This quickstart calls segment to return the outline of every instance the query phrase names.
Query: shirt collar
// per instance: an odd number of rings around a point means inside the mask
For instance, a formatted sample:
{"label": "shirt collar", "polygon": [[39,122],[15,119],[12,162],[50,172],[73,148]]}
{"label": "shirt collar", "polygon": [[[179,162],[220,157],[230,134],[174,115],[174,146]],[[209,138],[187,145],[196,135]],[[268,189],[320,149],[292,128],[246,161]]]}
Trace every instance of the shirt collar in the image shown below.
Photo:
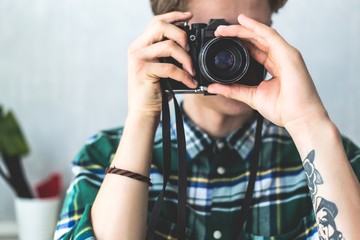
{"label": "shirt collar", "polygon": [[[205,132],[199,127],[195,125],[185,113],[182,104],[180,106],[184,122],[185,138],[188,158],[190,161],[196,157],[200,153],[209,148],[214,146],[217,142],[221,142],[228,145],[231,148],[238,152],[242,159],[246,159],[249,155],[254,146],[255,138],[256,122],[257,122],[255,118],[253,118],[241,128],[236,130],[232,132],[227,136],[221,139],[216,139],[212,137]],[[171,134],[172,139],[176,139],[176,125],[175,121],[171,121]],[[264,121],[262,133],[266,132],[269,122],[268,121]]]}

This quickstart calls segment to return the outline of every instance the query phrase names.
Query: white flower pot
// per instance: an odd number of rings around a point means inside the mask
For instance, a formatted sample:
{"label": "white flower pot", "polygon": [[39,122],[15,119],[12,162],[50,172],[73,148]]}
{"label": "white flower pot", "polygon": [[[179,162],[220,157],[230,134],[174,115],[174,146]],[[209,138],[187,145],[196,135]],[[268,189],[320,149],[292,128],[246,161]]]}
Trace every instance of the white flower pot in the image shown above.
{"label": "white flower pot", "polygon": [[41,199],[15,198],[15,208],[18,230],[19,240],[48,240],[53,239],[54,234],[59,211],[60,199],[58,198]]}

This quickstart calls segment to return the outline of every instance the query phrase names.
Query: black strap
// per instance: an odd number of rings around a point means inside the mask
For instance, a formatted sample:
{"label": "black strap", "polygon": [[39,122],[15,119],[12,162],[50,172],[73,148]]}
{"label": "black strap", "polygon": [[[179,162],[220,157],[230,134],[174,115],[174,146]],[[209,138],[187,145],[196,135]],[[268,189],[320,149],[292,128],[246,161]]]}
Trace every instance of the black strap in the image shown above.
{"label": "black strap", "polygon": [[259,166],[259,157],[261,149],[262,141],[261,142],[261,137],[263,122],[263,118],[256,110],[255,114],[257,119],[257,122],[255,134],[255,138],[254,147],[251,153],[250,160],[250,173],[249,180],[247,188],[245,195],[245,198],[239,214],[240,218],[238,228],[234,229],[236,231],[234,236],[238,236],[242,233],[244,224],[247,219],[248,219],[249,211],[254,190],[256,179],[257,174]]}
{"label": "black strap", "polygon": [[178,209],[177,213],[178,235],[178,239],[185,239],[186,229],[186,212],[187,190],[187,173],[186,152],[186,148],[185,135],[183,121],[180,108],[175,96],[173,100],[174,102],[175,111],[176,119],[177,136],[178,144],[178,182],[179,180],[178,189]]}
{"label": "black strap", "polygon": [[154,235],[161,209],[164,198],[166,187],[168,182],[171,169],[171,147],[170,124],[170,115],[169,106],[168,102],[167,95],[164,91],[163,81],[161,82],[163,91],[162,96],[162,127],[163,149],[163,187],[154,206],[148,226],[146,237],[146,240],[150,240],[154,239]]}
{"label": "black strap", "polygon": [[[175,113],[177,134],[178,164],[178,199],[177,222],[177,237],[181,240],[185,239],[186,233],[186,210],[187,188],[186,154],[186,146],[184,128],[182,116],[180,108],[174,93],[169,82],[165,79],[161,79],[162,93],[162,125],[163,147],[163,187],[154,206],[146,234],[146,240],[150,240],[154,239],[154,235],[159,216],[160,216],[161,208],[164,200],[167,183],[168,183],[171,169],[171,162],[172,158],[171,153],[170,118],[170,114],[168,100],[168,93],[173,98]],[[240,211],[240,220],[239,228],[236,229],[241,232],[249,211],[248,210],[250,206],[255,184],[258,167],[258,162],[261,145],[261,134],[263,119],[261,115],[256,112],[257,118],[257,124],[255,136],[255,145],[250,158],[250,174],[249,181],[245,197],[244,203]]]}
{"label": "black strap", "polygon": [[154,206],[148,227],[146,237],[147,240],[154,239],[154,235],[156,227],[165,195],[166,187],[168,182],[171,169],[171,162],[172,158],[171,153],[170,119],[170,114],[168,100],[169,93],[173,99],[175,111],[177,135],[178,153],[178,199],[177,222],[177,231],[178,239],[185,239],[186,231],[186,216],[187,182],[186,159],[186,146],[184,128],[182,116],[179,105],[173,92],[168,80],[161,79],[162,95],[162,125],[163,147],[163,187]]}

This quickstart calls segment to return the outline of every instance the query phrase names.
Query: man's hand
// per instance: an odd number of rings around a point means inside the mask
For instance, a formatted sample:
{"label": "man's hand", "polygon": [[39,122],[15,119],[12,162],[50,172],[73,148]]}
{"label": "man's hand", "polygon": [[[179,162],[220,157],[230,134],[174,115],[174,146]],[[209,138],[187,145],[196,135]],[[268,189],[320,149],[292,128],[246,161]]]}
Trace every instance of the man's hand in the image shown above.
{"label": "man's hand", "polygon": [[[128,61],[129,111],[129,115],[140,115],[148,117],[153,117],[157,118],[160,114],[161,110],[161,92],[159,80],[168,77],[181,82],[190,88],[195,88],[196,84],[193,81],[194,71],[192,66],[191,59],[187,52],[187,37],[186,32],[179,28],[174,23],[187,21],[192,18],[192,14],[188,12],[172,12],[162,15],[155,16],[147,28],[141,36],[130,45],[128,52]],[[182,65],[182,69],[172,64],[159,62],[159,58],[164,58],[167,57],[172,57]]]}
{"label": "man's hand", "polygon": [[208,91],[212,93],[220,94],[226,97],[242,101],[258,111],[266,118],[278,125],[289,128],[301,122],[316,118],[326,119],[327,115],[326,111],[319,97],[310,75],[299,51],[290,45],[272,28],[247,17],[241,14],[238,18],[240,25],[220,26],[214,34],[218,37],[237,37],[243,40],[248,48],[250,53],[255,60],[264,65],[268,72],[272,75],[271,79],[264,81],[258,86],[254,87],[244,86],[237,84],[229,85],[213,84],[209,86]]}

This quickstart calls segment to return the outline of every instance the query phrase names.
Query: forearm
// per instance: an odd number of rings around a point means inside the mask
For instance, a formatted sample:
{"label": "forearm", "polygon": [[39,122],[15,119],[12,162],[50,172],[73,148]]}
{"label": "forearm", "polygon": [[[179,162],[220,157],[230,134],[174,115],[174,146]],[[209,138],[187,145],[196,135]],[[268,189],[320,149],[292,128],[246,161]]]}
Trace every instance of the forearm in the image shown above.
{"label": "forearm", "polygon": [[[280,126],[284,126],[292,137],[302,158],[305,171],[308,177],[308,182],[314,205],[314,209],[319,225],[319,233],[322,239],[338,239],[336,229],[341,232],[346,239],[357,239],[359,229],[357,229],[360,219],[360,190],[359,183],[350,165],[344,150],[339,132],[329,119],[305,64],[300,52],[285,41],[275,30],[241,14],[238,18],[239,25],[224,26],[216,29],[215,36],[220,37],[237,37],[249,42],[248,49],[253,58],[265,67],[272,77],[267,81],[263,81],[256,87],[243,86],[238,84],[230,85],[213,84],[208,87],[208,92],[221,95],[244,102],[256,110],[267,119]],[[330,210],[323,209],[324,205],[329,208],[336,206]],[[334,216],[324,216],[326,211]],[[329,229],[330,224],[334,227]]]}
{"label": "forearm", "polygon": [[360,188],[359,183],[350,165],[343,147],[341,137],[337,128],[326,116],[320,118],[294,123],[287,128],[293,138],[303,161],[305,172],[307,176],[310,192],[313,202],[315,214],[318,222],[320,236],[330,237],[341,233],[345,239],[355,239],[358,235],[358,224],[360,221]]}
{"label": "forearm", "polygon": [[[93,205],[91,213],[93,227],[97,239],[116,239],[120,236],[125,236],[130,239],[143,239],[145,235],[147,214],[148,185],[142,182],[123,176],[111,174],[107,174],[103,182]],[[110,166],[129,170],[148,177],[151,163],[153,142],[154,136],[158,122],[158,120],[135,116],[128,116],[121,141],[113,160]]]}

